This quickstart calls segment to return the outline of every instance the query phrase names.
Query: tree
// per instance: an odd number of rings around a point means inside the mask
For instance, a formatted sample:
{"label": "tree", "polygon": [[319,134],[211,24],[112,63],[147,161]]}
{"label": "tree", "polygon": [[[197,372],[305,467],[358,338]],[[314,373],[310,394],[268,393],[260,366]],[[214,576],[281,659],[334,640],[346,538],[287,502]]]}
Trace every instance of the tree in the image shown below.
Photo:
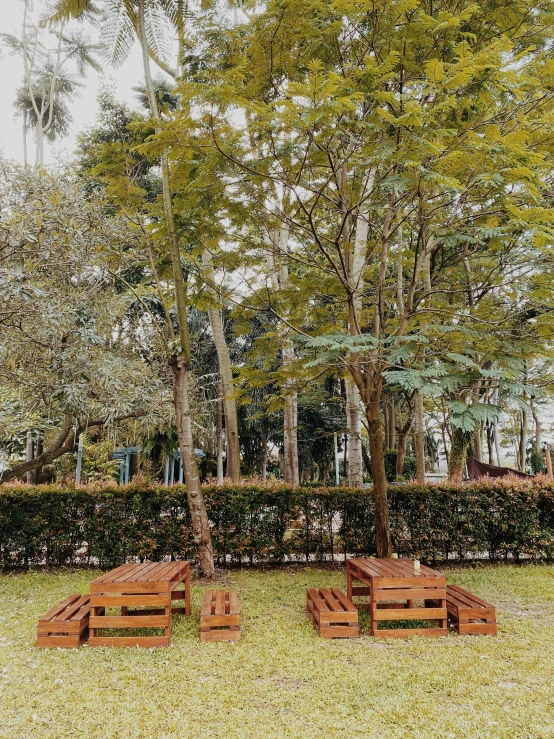
{"label": "tree", "polygon": [[37,25],[31,18],[32,4],[30,0],[23,0],[24,8],[21,38],[8,34],[2,34],[3,41],[13,52],[22,55],[24,71],[22,87],[18,91],[14,105],[23,120],[24,164],[27,165],[27,132],[33,129],[35,136],[35,167],[42,167],[44,163],[44,138],[53,141],[67,134],[71,121],[69,102],[77,94],[79,86],[78,77],[83,77],[89,67],[100,72],[100,67],[95,58],[100,47],[94,44],[83,34],[67,28],[65,22],[53,23],[47,21]]}
{"label": "tree", "polygon": [[2,479],[7,480],[40,468],[72,450],[80,434],[97,426],[108,430],[129,417],[154,424],[163,414],[163,407],[168,401],[167,391],[155,365],[143,361],[136,353],[128,295],[115,289],[102,255],[116,244],[129,243],[134,237],[121,219],[109,215],[104,201],[98,197],[91,198],[70,175],[38,173],[0,162],[0,368],[0,392],[2,399],[0,417],[0,437],[8,451],[18,452],[23,446],[28,432],[45,443],[43,451],[25,462],[17,463],[17,454],[11,467],[3,472]]}

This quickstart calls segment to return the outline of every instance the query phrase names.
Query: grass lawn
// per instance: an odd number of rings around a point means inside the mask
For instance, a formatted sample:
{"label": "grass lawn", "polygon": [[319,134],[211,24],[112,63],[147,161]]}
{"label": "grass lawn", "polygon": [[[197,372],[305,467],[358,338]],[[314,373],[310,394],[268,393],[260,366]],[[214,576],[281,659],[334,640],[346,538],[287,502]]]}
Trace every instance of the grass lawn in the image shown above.
{"label": "grass lawn", "polygon": [[71,592],[88,592],[88,584],[99,572],[77,571],[0,576],[0,737],[12,739],[124,739],[265,739],[290,738],[477,739],[527,739],[554,737],[554,566],[526,566],[448,570],[449,581],[465,586],[498,605],[499,637],[479,636],[382,640],[369,637],[367,618],[363,613],[361,640],[319,640],[304,610],[306,586],[346,587],[345,571],[307,568],[259,571],[233,571],[222,576],[218,584],[237,587],[242,606],[242,641],[238,643],[199,643],[199,623],[202,583],[193,581],[193,617],[175,617],[171,648],[154,650],[122,649],[36,650],[36,619]]}

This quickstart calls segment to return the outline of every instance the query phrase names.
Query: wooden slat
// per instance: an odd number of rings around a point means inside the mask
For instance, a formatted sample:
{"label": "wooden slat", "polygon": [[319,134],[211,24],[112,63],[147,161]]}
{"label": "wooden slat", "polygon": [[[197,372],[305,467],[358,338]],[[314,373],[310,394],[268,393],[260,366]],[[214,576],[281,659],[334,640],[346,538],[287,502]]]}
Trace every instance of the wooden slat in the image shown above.
{"label": "wooden slat", "polygon": [[456,631],[461,635],[482,634],[497,635],[497,627],[496,623],[471,623],[469,624],[460,624],[456,627]]}
{"label": "wooden slat", "polygon": [[428,600],[437,598],[436,589],[432,588],[427,589],[407,588],[387,589],[375,588],[373,592],[373,598],[376,602],[390,600]]}
{"label": "wooden slat", "polygon": [[91,616],[89,622],[89,628],[163,628],[171,623],[170,615],[164,615],[162,616]]}
{"label": "wooden slat", "polygon": [[238,597],[237,591],[233,590],[229,590],[229,613],[233,615],[236,614],[240,614],[240,605]]}
{"label": "wooden slat", "polygon": [[448,635],[448,629],[436,628],[409,628],[407,629],[379,629],[372,631],[372,635],[374,636],[386,638],[408,638],[414,636],[432,636],[439,637]]}
{"label": "wooden slat", "polygon": [[359,637],[359,630],[358,626],[325,626],[321,625],[319,631],[320,638],[355,638]]}
{"label": "wooden slat", "polygon": [[43,616],[38,621],[43,622],[49,621],[54,619],[68,607],[68,606],[77,601],[81,598],[81,594],[72,594],[63,601],[51,609]]}
{"label": "wooden slat", "polygon": [[236,630],[227,629],[225,630],[220,630],[200,631],[200,640],[204,642],[227,641],[239,641],[241,637],[241,632]]}
{"label": "wooden slat", "polygon": [[92,581],[94,583],[98,583],[106,581],[114,578],[118,576],[123,572],[135,566],[135,563],[127,563],[116,568],[104,574]]}
{"label": "wooden slat", "polygon": [[81,635],[69,636],[39,635],[37,639],[36,646],[39,648],[78,648],[83,644],[86,639],[87,634]]}
{"label": "wooden slat", "polygon": [[342,612],[343,610],[341,605],[339,601],[334,597],[329,589],[324,588],[320,588],[319,594],[322,599],[326,604],[329,611],[338,612]]}
{"label": "wooden slat", "polygon": [[[374,587],[377,589],[392,589],[410,587],[417,589],[428,587],[435,590],[436,593],[442,591],[443,595],[441,596],[437,594],[436,597],[445,597],[446,585],[445,577],[420,577],[384,578],[374,578]],[[433,597],[433,593],[430,593],[429,597]]]}
{"label": "wooden slat", "polygon": [[423,620],[446,619],[447,616],[446,609],[438,608],[413,608],[409,609],[400,609],[396,610],[390,609],[376,609],[373,614],[373,618],[378,621],[384,620],[388,621],[401,620]]}
{"label": "wooden slat", "polygon": [[168,594],[160,594],[148,595],[144,594],[130,595],[123,595],[95,594],[90,596],[90,600],[91,606],[104,606],[111,607],[134,606],[164,606],[168,604]]}
{"label": "wooden slat", "polygon": [[78,612],[85,606],[89,603],[90,596],[82,596],[70,605],[65,608],[64,611],[59,614],[52,620],[59,621],[68,621],[75,617]]}
{"label": "wooden slat", "polygon": [[170,593],[170,582],[142,582],[108,583],[110,582],[97,583],[93,582],[91,585],[91,593],[126,593],[130,594],[143,593]]}
{"label": "wooden slat", "polygon": [[447,585],[447,597],[454,597],[462,602],[464,602],[473,607],[477,604],[485,608],[494,608],[494,606],[476,595],[455,585]]}
{"label": "wooden slat", "polygon": [[202,605],[201,610],[201,616],[209,616],[212,612],[212,607],[213,591],[209,590],[204,592]]}
{"label": "wooden slat", "polygon": [[155,563],[144,562],[146,563],[135,563],[127,570],[116,577],[109,578],[104,582],[116,582],[120,583],[129,582],[136,582],[141,573],[150,571],[157,566]]}
{"label": "wooden slat", "polygon": [[200,622],[201,627],[214,628],[212,627],[235,626],[240,626],[240,614],[218,614],[220,615],[201,616]]}
{"label": "wooden slat", "polygon": [[357,610],[354,612],[347,611],[319,613],[319,622],[321,625],[335,623],[343,624],[350,623],[358,623],[358,613]]}
{"label": "wooden slat", "polygon": [[350,612],[357,612],[357,610],[353,603],[351,602],[341,590],[337,588],[333,588],[331,591],[333,595],[341,604],[344,610]]}
{"label": "wooden slat", "polygon": [[215,616],[220,616],[225,615],[225,590],[216,591],[215,606]]}
{"label": "wooden slat", "polygon": [[136,637],[90,637],[88,642],[90,647],[140,647],[144,648],[161,647],[166,647],[170,645],[170,640],[168,636],[146,637]]}

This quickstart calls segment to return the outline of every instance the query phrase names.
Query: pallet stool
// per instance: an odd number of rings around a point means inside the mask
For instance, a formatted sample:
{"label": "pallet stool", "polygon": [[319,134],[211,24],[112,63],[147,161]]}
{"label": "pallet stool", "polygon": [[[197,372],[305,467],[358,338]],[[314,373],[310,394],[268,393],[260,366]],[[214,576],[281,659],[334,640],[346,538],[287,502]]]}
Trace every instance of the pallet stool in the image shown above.
{"label": "pallet stool", "polygon": [[209,590],[204,593],[201,612],[200,629],[200,635],[201,641],[238,641],[240,637],[240,607],[237,592],[233,590]]}
{"label": "pallet stool", "polygon": [[320,637],[327,638],[352,638],[359,637],[358,611],[351,601],[338,589],[334,588],[330,590],[323,588],[317,590],[310,588],[307,592],[307,609],[311,616],[314,625]]}
{"label": "pallet stool", "polygon": [[446,601],[448,616],[455,630],[460,634],[486,634],[497,635],[496,612],[495,606],[456,585],[448,585],[446,591]]}
{"label": "pallet stool", "polygon": [[87,640],[89,632],[90,602],[90,595],[72,594],[39,619],[38,626],[38,636],[36,646],[40,648],[56,647],[69,648],[78,648]]}

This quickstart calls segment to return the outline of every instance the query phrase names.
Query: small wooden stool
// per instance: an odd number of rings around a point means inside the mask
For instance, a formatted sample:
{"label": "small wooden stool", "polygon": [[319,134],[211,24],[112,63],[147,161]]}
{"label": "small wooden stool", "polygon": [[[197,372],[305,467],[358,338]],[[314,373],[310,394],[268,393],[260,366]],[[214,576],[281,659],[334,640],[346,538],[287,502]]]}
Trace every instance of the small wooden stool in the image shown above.
{"label": "small wooden stool", "polygon": [[351,601],[337,587],[330,590],[323,588],[318,590],[310,588],[307,592],[307,609],[311,616],[314,625],[320,637],[327,638],[354,638],[359,637],[358,611]]}
{"label": "small wooden stool", "polygon": [[448,616],[455,630],[460,634],[486,634],[497,635],[496,612],[495,606],[456,585],[448,585],[446,591],[446,601]]}
{"label": "small wooden stool", "polygon": [[240,608],[237,591],[233,590],[209,590],[204,593],[201,612],[200,629],[200,635],[201,641],[238,641],[240,637]]}
{"label": "small wooden stool", "polygon": [[71,648],[79,648],[88,637],[89,631],[90,603],[90,595],[72,594],[39,619],[38,626],[38,636],[36,646],[40,648],[56,647]]}

